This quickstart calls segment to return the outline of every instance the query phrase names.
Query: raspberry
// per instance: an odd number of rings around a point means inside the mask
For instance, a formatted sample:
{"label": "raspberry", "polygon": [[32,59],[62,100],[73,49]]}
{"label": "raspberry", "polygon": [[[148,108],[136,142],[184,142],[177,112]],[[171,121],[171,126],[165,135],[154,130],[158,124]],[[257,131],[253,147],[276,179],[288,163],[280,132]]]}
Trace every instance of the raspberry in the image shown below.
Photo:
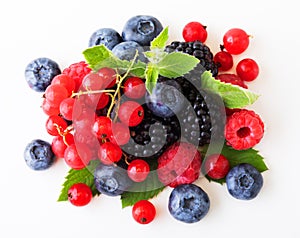
{"label": "raspberry", "polygon": [[252,110],[242,109],[241,111],[235,112],[230,116],[228,118],[225,128],[225,139],[227,140],[227,144],[238,150],[243,150],[248,149],[254,146],[259,143],[263,136],[264,132],[264,124],[260,117]]}
{"label": "raspberry", "polygon": [[181,184],[189,184],[194,182],[199,177],[200,173],[201,161],[201,157],[200,153],[195,146],[189,143],[185,142],[180,142],[182,143],[177,142],[170,147],[159,157],[158,162],[158,171],[157,169],[159,179],[162,183],[171,187],[176,187]]}
{"label": "raspberry", "polygon": [[76,86],[75,87],[75,91],[79,91],[78,90],[80,87],[84,78],[87,74],[91,72],[91,69],[87,67],[89,66],[83,61],[80,61],[80,62],[72,64],[67,68],[66,67],[63,71],[63,74],[65,74],[72,78],[75,82]]}

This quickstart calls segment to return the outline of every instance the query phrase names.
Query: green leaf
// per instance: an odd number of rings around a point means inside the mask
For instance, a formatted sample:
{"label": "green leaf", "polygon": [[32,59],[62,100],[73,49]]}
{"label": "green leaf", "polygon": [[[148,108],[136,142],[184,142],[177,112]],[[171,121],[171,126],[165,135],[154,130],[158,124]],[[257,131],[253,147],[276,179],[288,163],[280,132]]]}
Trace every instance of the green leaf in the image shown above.
{"label": "green leaf", "polygon": [[170,78],[175,78],[183,75],[187,73],[193,69],[199,62],[200,61],[196,58],[187,54],[179,52],[171,52],[173,53],[166,54],[156,65],[160,75]]}
{"label": "green leaf", "polygon": [[205,71],[202,75],[201,77],[201,81],[202,87],[210,90],[220,95],[222,98],[226,107],[229,108],[242,108],[252,104],[258,99],[259,95],[258,95],[251,91],[243,88],[236,85],[233,85],[229,83],[225,83],[215,79],[209,71]]}
{"label": "green leaf", "polygon": [[124,192],[121,196],[122,208],[126,208],[125,207],[134,205],[137,202],[141,200],[147,200],[153,198],[159,194],[160,192],[164,190],[165,187],[158,179],[156,171],[151,171],[146,179],[147,180],[141,181],[143,182],[136,183],[131,187],[130,191]]}
{"label": "green leaf", "polygon": [[150,45],[150,49],[153,50],[156,48],[164,49],[168,40],[169,37],[168,32],[168,27],[164,28],[156,38],[152,40],[152,41]]}
{"label": "green leaf", "polygon": [[70,187],[74,184],[79,183],[84,183],[88,185],[91,188],[93,196],[99,195],[100,194],[98,190],[96,188],[94,184],[94,172],[99,163],[100,163],[99,160],[93,160],[95,161],[91,161],[89,165],[85,168],[79,170],[71,169],[69,170],[68,174],[65,179],[65,181],[62,186],[63,186],[58,201],[67,201],[68,199],[68,191]]}
{"label": "green leaf", "polygon": [[104,45],[101,44],[87,49],[83,51],[83,54],[85,58],[87,63],[90,67],[90,68],[94,70],[99,69],[99,66],[98,66],[101,62],[108,61],[109,58],[114,58],[114,57],[111,51],[107,49]]}
{"label": "green leaf", "polygon": [[117,70],[119,74],[126,73],[129,69],[129,73],[130,73],[135,76],[139,77],[144,78],[145,71],[146,67],[146,64],[140,61],[138,61],[132,64],[132,61],[122,60],[121,60],[117,57],[108,49],[103,45],[99,45],[86,49],[83,53],[87,63],[92,70],[97,71],[101,68],[106,67],[112,68]]}
{"label": "green leaf", "polygon": [[[208,150],[208,146],[206,146],[201,149],[201,153],[206,155],[204,156],[206,156],[210,154],[217,153],[219,153],[223,155],[229,160],[230,166],[231,168],[237,165],[242,163],[246,163],[250,164],[256,168],[259,172],[263,172],[267,170],[268,170],[268,168],[264,161],[264,158],[260,155],[258,151],[252,148],[251,149],[243,150],[236,150],[229,146],[225,145],[223,147],[221,152],[217,150],[219,150],[219,148],[215,149],[210,144],[209,148],[209,152],[206,150]],[[221,184],[225,183],[225,179],[214,180],[206,176],[207,179],[211,181],[217,182]]]}
{"label": "green leaf", "polygon": [[157,82],[158,76],[159,76],[159,72],[154,64],[149,63],[147,66],[145,73],[145,79],[146,77],[145,84],[146,88],[149,93],[151,94]]}

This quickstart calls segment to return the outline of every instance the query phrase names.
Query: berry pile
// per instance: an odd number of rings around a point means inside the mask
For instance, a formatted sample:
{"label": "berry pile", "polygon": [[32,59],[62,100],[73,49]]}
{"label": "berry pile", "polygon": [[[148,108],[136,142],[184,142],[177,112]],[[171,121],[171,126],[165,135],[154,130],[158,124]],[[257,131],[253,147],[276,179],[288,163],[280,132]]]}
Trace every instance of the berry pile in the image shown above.
{"label": "berry pile", "polygon": [[169,212],[175,219],[187,223],[199,222],[209,212],[210,202],[208,194],[194,182],[203,177],[213,182],[226,183],[229,194],[237,199],[247,200],[255,198],[263,187],[263,179],[261,173],[267,169],[263,159],[253,147],[261,141],[264,133],[264,123],[258,114],[245,107],[255,101],[255,95],[247,91],[247,83],[258,77],[259,69],[254,59],[246,58],[237,63],[235,74],[231,71],[234,64],[234,55],[243,53],[249,45],[249,36],[241,29],[233,28],[225,33],[220,52],[213,54],[205,43],[208,34],[207,27],[198,22],[190,22],[183,28],[182,35],[185,41],[174,41],[167,45],[167,28],[163,28],[159,20],[151,16],[140,15],[131,18],[126,23],[121,34],[110,28],[101,28],[91,35],[85,57],[86,61],[77,62],[62,70],[55,61],[45,58],[36,59],[26,66],[25,77],[31,89],[43,93],[42,109],[48,118],[45,123],[46,131],[53,137],[52,144],[42,140],[34,140],[27,145],[24,154],[27,165],[34,170],[48,169],[57,158],[62,158],[70,169],[58,200],[68,201],[75,206],[85,206],[97,195],[120,196],[123,207],[132,206],[132,216],[138,223],[145,224],[149,223],[156,217],[156,209],[149,200],[155,197],[166,187],[172,188],[168,205]]}

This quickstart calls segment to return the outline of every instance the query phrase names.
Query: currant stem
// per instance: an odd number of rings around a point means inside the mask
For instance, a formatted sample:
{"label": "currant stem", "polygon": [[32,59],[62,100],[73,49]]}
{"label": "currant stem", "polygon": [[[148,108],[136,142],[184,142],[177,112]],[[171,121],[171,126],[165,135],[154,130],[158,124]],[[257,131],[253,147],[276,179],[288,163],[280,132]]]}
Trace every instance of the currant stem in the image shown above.
{"label": "currant stem", "polygon": [[86,91],[80,91],[76,93],[72,93],[71,97],[79,96],[84,95],[92,94],[105,93],[112,93],[116,91],[113,89],[104,89],[106,90],[102,90]]}

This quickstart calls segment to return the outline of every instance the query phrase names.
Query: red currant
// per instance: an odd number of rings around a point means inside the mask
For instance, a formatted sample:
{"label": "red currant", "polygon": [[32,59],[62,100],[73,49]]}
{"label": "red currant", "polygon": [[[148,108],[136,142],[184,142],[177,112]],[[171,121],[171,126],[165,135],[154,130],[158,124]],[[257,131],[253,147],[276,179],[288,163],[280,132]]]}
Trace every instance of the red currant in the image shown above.
{"label": "red currant", "polygon": [[236,69],[237,74],[242,80],[247,81],[252,81],[257,78],[257,77],[259,73],[259,67],[257,63],[252,59],[248,58],[242,60],[237,64]]}
{"label": "red currant", "polygon": [[[70,120],[70,122],[73,118],[73,111],[75,100],[74,98],[65,98],[60,104],[60,112],[63,117],[67,120]],[[76,104],[76,110],[80,110],[76,112],[78,113],[82,110],[81,108],[81,104]]]}
{"label": "red currant", "polygon": [[50,104],[46,98],[45,98],[42,103],[42,106],[41,106],[45,114],[49,116],[54,115],[58,115],[60,113],[59,108],[59,107],[54,106]]}
{"label": "red currant", "polygon": [[45,91],[45,97],[50,104],[55,107],[59,107],[60,104],[62,100],[63,100],[69,96],[69,94],[67,90],[64,86],[60,85],[49,85]]}
{"label": "red currant", "polygon": [[130,139],[130,132],[129,128],[125,124],[118,122],[114,123],[112,123],[112,136],[111,141],[120,146],[128,143]]}
{"label": "red currant", "polygon": [[144,110],[142,106],[138,103],[134,101],[127,101],[123,103],[120,106],[118,113],[119,119],[120,119],[122,123],[131,127],[136,126],[139,124],[140,124],[144,117]]}
{"label": "red currant", "polygon": [[147,200],[141,200],[137,202],[136,202],[133,207],[132,210],[132,215],[135,221],[136,221],[141,224],[147,224],[153,221],[156,215],[156,210],[153,204]]}
{"label": "red currant", "polygon": [[64,74],[61,74],[54,77],[51,83],[51,85],[60,85],[67,89],[68,95],[68,96],[72,96],[71,95],[75,90],[76,85],[74,80],[70,77],[69,76]]}
{"label": "red currant", "polygon": [[109,139],[112,135],[112,122],[110,118],[105,116],[100,116],[96,118],[94,123],[93,126],[93,131],[97,137],[98,139],[103,140]]}
{"label": "red currant", "polygon": [[99,78],[100,76],[101,80],[103,83],[104,88],[110,88],[114,86],[116,82],[116,73],[114,69],[108,68],[104,67],[106,68],[101,68],[98,72]]}
{"label": "red currant", "polygon": [[84,206],[88,204],[91,200],[93,196],[92,193],[91,188],[87,185],[83,183],[78,183],[71,186],[68,191],[68,198],[69,202],[75,206]]}
{"label": "red currant", "polygon": [[131,77],[127,79],[124,84],[124,88],[123,90],[125,95],[130,98],[134,99],[138,99],[144,96],[146,92],[146,88],[144,83],[143,80],[137,77]]}
{"label": "red currant", "polygon": [[136,159],[131,162],[130,163],[127,169],[127,173],[129,178],[134,181],[136,182],[140,182],[144,181],[147,177],[150,171],[150,169],[149,164],[145,161],[141,159]]}
{"label": "red currant", "polygon": [[52,143],[51,146],[53,153],[59,158],[63,158],[65,150],[69,145],[74,144],[74,139],[72,134],[68,133],[64,136],[57,136],[53,137]]}
{"label": "red currant", "polygon": [[109,95],[105,93],[101,93],[101,94],[98,101],[96,108],[97,110],[102,109],[108,105],[110,99]]}
{"label": "red currant", "polygon": [[206,174],[211,178],[214,179],[220,179],[225,177],[229,171],[230,169],[230,165],[228,159],[224,156],[220,154],[213,154],[211,155],[210,155],[206,158],[204,166]]}
{"label": "red currant", "polygon": [[77,170],[85,168],[86,165],[88,164],[92,157],[90,149],[84,144],[80,144],[77,150],[77,146],[74,144],[72,144],[65,149],[64,155],[64,159],[67,165],[71,167],[72,169],[76,169]]}
{"label": "red currant", "polygon": [[216,53],[214,57],[214,62],[218,64],[219,65],[218,69],[221,71],[225,71],[230,70],[233,66],[233,58],[231,54],[225,51],[221,51],[217,53]]}
{"label": "red currant", "polygon": [[83,87],[87,90],[92,91],[97,90],[101,90],[103,87],[103,83],[102,79],[99,74],[95,73],[89,73],[89,74],[85,76],[82,82]]}
{"label": "red currant", "polygon": [[249,36],[244,30],[237,28],[233,28],[229,30],[228,30],[223,37],[223,43],[225,48],[230,54],[234,54],[235,55],[240,54],[245,51],[248,47],[249,43]]}
{"label": "red currant", "polygon": [[207,33],[206,26],[203,26],[201,23],[197,22],[190,22],[184,26],[182,34],[185,41],[188,42],[195,41],[197,40],[202,42],[203,43],[206,41],[207,37]]}
{"label": "red currant", "polygon": [[101,162],[107,165],[109,165],[117,162],[120,161],[120,160],[122,156],[122,152],[121,148],[117,145],[111,142],[106,142],[100,146],[98,153],[98,156]]}
{"label": "red currant", "polygon": [[68,126],[66,121],[61,117],[56,115],[53,115],[49,117],[46,122],[46,129],[47,131],[50,135],[55,136],[62,135],[65,130],[67,127]]}

